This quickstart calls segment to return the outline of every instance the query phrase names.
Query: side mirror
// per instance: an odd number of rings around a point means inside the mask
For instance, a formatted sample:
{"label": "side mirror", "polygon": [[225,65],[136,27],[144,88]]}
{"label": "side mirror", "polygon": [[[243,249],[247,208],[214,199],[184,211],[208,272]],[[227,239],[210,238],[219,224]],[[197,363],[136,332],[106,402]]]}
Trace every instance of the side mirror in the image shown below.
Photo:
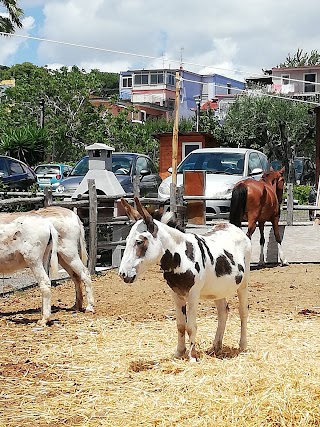
{"label": "side mirror", "polygon": [[166,170],[171,174],[172,174],[172,167],[170,167]]}
{"label": "side mirror", "polygon": [[256,175],[264,173],[262,172],[264,171],[260,168],[254,168],[250,174],[251,175]]}
{"label": "side mirror", "polygon": [[142,181],[142,178],[146,176],[151,174],[151,171],[146,169],[142,169],[140,172],[140,176]]}

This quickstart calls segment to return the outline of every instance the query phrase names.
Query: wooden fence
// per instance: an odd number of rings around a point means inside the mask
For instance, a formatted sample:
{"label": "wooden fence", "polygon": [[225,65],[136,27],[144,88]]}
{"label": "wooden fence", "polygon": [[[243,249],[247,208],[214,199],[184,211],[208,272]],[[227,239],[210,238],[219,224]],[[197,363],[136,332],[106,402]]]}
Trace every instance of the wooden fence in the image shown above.
{"label": "wooden fence", "polygon": [[[113,196],[97,195],[94,180],[88,180],[88,194],[81,195],[76,200],[72,199],[66,200],[64,194],[54,195],[49,188],[45,188],[44,193],[12,192],[0,193],[0,210],[5,211],[5,207],[23,205],[25,209],[30,210],[50,206],[62,206],[76,211],[85,226],[87,244],[89,255],[89,270],[92,275],[96,270],[97,262],[104,253],[108,255],[107,264],[112,267],[118,267],[121,259],[125,244],[125,240],[129,232],[131,224],[124,211],[119,200],[120,196]],[[205,209],[197,210],[196,218],[188,216],[192,211],[194,216],[194,209],[187,209],[187,205],[193,201],[205,203],[209,198],[204,196],[190,195],[183,195],[183,189],[172,188],[170,200],[166,201],[153,198],[140,198],[142,204],[157,206],[170,205],[170,209],[176,212],[182,225],[205,223]],[[294,210],[304,210],[315,211],[320,210],[320,206],[302,206],[293,204],[293,188],[288,184],[288,200],[286,208],[287,212],[287,225],[293,225],[293,216]],[[133,194],[126,197],[129,202],[133,202]],[[101,237],[99,229],[102,225],[104,229]],[[203,214],[204,218],[199,220],[199,211]]]}
{"label": "wooden fence", "polygon": [[[94,180],[88,180],[88,194],[81,195],[76,199],[66,199],[64,194],[54,194],[49,188],[45,188],[43,193],[17,192],[0,192],[0,211],[8,210],[7,207],[13,207],[22,206],[24,210],[30,211],[31,210],[51,206],[61,206],[74,210],[79,216],[85,227],[87,244],[89,255],[89,262],[88,267],[91,274],[95,273],[97,264],[103,253],[107,253],[107,262],[110,267],[115,267],[119,266],[126,239],[130,229],[131,224],[125,213],[120,202],[120,196],[113,196],[97,195]],[[149,198],[139,198],[144,205],[151,205],[160,206],[168,203],[157,199]],[[126,197],[129,202],[133,202],[133,194]],[[100,227],[105,228],[101,238]]]}

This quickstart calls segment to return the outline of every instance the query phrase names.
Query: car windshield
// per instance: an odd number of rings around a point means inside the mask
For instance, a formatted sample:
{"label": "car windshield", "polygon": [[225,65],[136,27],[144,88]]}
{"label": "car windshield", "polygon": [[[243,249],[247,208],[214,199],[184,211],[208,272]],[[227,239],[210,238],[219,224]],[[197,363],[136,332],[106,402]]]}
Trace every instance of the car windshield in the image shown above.
{"label": "car windshield", "polygon": [[37,167],[36,166],[35,173],[38,174],[56,174],[54,175],[60,174],[60,167],[57,165],[41,165]]}
{"label": "car windshield", "polygon": [[242,175],[244,168],[244,153],[220,152],[202,152],[200,153],[194,152],[184,159],[184,160],[179,166],[177,170],[178,173],[181,173],[186,170],[204,170],[210,173],[233,174],[237,174]]}
{"label": "car windshield", "polygon": [[[133,156],[128,155],[124,154],[113,154],[112,157],[112,171],[117,175],[124,175],[129,174],[131,169],[133,160]],[[88,172],[89,166],[89,157],[85,157],[81,159],[71,172],[69,176],[84,176]]]}
{"label": "car windshield", "polygon": [[300,159],[295,159],[294,161],[294,165],[296,172],[296,173],[300,173],[301,175],[303,168],[303,161]]}

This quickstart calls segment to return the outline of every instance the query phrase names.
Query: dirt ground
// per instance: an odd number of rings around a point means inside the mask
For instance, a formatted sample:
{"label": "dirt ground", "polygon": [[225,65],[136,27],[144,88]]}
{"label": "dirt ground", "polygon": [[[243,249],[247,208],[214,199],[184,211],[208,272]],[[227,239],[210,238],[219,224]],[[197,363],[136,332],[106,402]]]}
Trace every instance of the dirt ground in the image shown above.
{"label": "dirt ground", "polygon": [[320,412],[319,363],[320,348],[319,335],[320,303],[320,264],[299,264],[281,268],[277,266],[252,271],[249,286],[249,299],[248,350],[242,353],[238,352],[239,324],[236,296],[229,301],[230,311],[222,354],[217,357],[208,356],[207,350],[211,345],[217,321],[213,301],[202,301],[199,308],[197,342],[200,363],[190,363],[186,360],[177,360],[172,357],[176,344],[175,311],[169,288],[163,279],[158,266],[154,267],[134,284],[126,285],[118,276],[116,270],[110,270],[92,278],[97,309],[95,314],[76,313],[71,308],[74,302],[74,287],[71,281],[65,281],[52,289],[52,320],[49,327],[40,327],[35,323],[40,317],[41,298],[38,287],[0,297],[0,425],[7,427],[57,427],[135,427],[139,425],[147,427],[197,427],[218,425],[222,427],[267,427],[292,426],[319,427]]}
{"label": "dirt ground", "polygon": [[[141,277],[136,283],[128,285],[119,278],[115,269],[106,271],[92,278],[96,304],[96,312],[94,316],[103,317],[112,317],[131,321],[156,320],[174,317],[174,306],[169,288],[163,278],[159,266],[155,266]],[[251,271],[249,286],[249,299],[250,311],[263,313],[274,312],[292,314],[302,312],[309,315],[311,311],[320,312],[320,264],[293,264],[286,267],[275,266]],[[0,298],[0,318],[20,318],[21,323],[29,323],[39,320],[41,307],[40,291],[37,287],[24,291],[20,291],[10,295]],[[61,316],[72,307],[74,300],[74,290],[73,283],[68,280],[52,288],[53,321],[62,321]],[[212,314],[214,309],[214,303],[210,301],[201,301],[198,314]],[[237,310],[237,300],[236,296],[229,301],[229,305],[232,310]]]}

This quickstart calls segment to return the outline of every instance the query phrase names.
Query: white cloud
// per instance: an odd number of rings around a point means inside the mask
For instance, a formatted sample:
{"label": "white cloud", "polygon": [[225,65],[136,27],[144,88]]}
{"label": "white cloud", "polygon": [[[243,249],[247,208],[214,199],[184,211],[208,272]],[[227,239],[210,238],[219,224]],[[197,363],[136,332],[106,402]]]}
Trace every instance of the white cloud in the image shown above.
{"label": "white cloud", "polygon": [[[207,72],[213,70],[220,74],[236,77],[260,73],[262,68],[268,69],[283,61],[289,52],[293,55],[299,47],[309,52],[313,49],[318,49],[320,45],[320,35],[317,22],[320,11],[320,4],[311,0],[305,0],[303,6],[296,0],[291,0],[290,4],[276,0],[261,3],[254,0],[225,0],[221,2],[213,0],[204,0],[192,3],[179,0],[168,3],[158,3],[148,0],[96,0],[89,2],[85,0],[22,0],[21,4],[27,15],[29,6],[33,14],[35,6],[42,7],[41,21],[36,21],[36,35],[40,37],[115,51],[139,54],[152,57],[143,59],[137,56],[114,53],[45,42],[40,43],[37,52],[37,65],[52,64],[76,65],[84,69],[98,68],[102,70],[117,72],[131,68],[147,68],[162,66],[174,68],[178,67],[181,56],[184,68],[197,72]],[[9,47],[0,45],[0,61],[4,61],[8,54]],[[16,52],[17,44],[11,51]],[[30,51],[30,58],[35,53]]]}

